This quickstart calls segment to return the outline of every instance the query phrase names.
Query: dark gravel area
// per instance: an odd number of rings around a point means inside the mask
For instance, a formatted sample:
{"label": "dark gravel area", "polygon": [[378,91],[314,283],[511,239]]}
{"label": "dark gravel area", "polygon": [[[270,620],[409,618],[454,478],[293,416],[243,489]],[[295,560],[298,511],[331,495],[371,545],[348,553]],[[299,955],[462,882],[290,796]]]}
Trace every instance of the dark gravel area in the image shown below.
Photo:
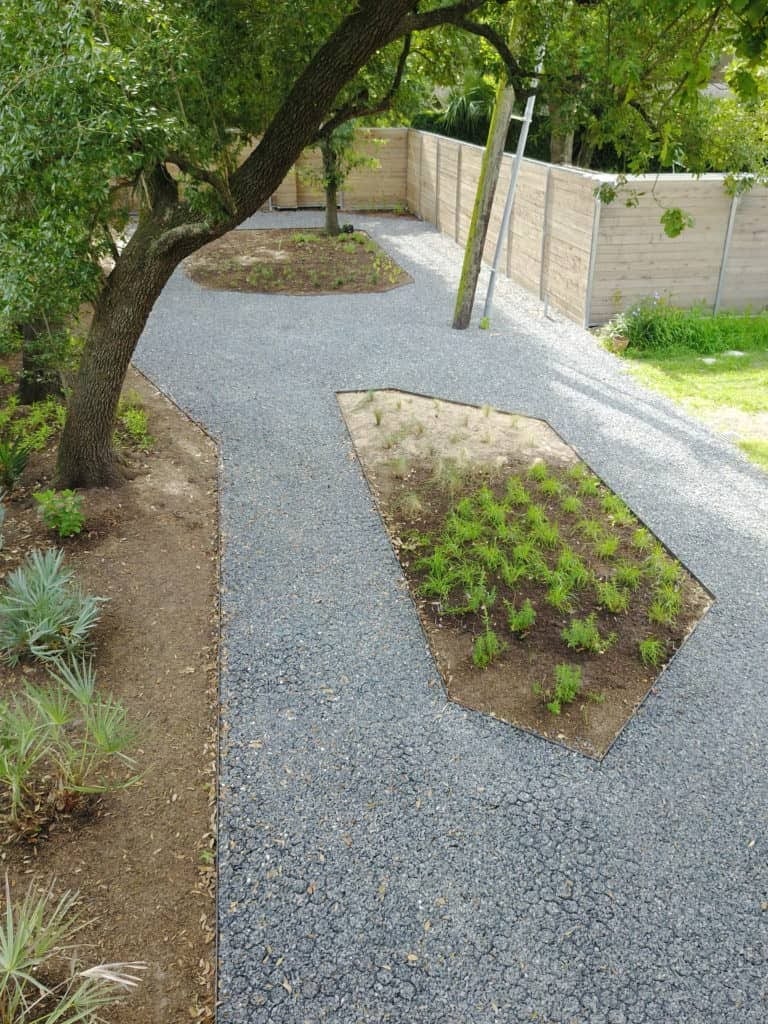
{"label": "dark gravel area", "polygon": [[[644,390],[589,335],[501,281],[492,330],[451,331],[450,320],[461,251],[429,227],[409,219],[354,217],[412,274],[415,284],[385,294],[300,298],[205,291],[177,271],[155,309],[136,357],[138,366],[221,441],[222,466],[224,664],[221,684],[224,722],[219,835],[220,1024],[491,1024],[763,1024],[768,1018],[768,544],[768,480],[730,445],[659,397]],[[601,765],[447,702],[388,541],[353,455],[335,400],[336,390],[394,387],[546,418],[715,595],[716,603]],[[304,213],[258,216],[248,227],[319,223]]]}

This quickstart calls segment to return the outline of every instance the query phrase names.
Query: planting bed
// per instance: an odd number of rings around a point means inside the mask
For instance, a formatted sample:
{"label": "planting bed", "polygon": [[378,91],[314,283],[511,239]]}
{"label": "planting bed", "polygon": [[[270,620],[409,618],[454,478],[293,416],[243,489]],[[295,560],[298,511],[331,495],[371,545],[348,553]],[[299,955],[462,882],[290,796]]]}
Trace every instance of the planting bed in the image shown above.
{"label": "planting bed", "polygon": [[340,393],[339,402],[367,479],[401,562],[450,699],[566,745],[586,755],[601,758],[648,693],[661,671],[710,605],[710,597],[700,585],[543,421],[391,391]]}
{"label": "planting bed", "polygon": [[300,231],[279,229],[235,230],[204,247],[185,261],[186,271],[195,282],[208,288],[249,292],[298,294],[381,292],[411,282],[411,278],[364,232],[344,233],[335,237],[326,236],[320,229],[307,228]]}
{"label": "planting bed", "polygon": [[[31,550],[58,547],[84,591],[107,599],[94,632],[93,665],[100,697],[121,703],[134,739],[127,750],[139,779],[134,785],[63,806],[45,796],[47,778],[39,779],[40,801],[22,827],[7,820],[9,790],[0,784],[0,915],[5,915],[3,879],[7,877],[15,906],[20,905],[27,890],[41,894],[51,885],[56,900],[66,891],[79,893],[78,909],[86,925],[77,937],[85,963],[144,961],[147,967],[136,990],[103,1014],[111,1023],[210,1021],[214,1016],[213,831],[216,736],[218,531],[217,516],[217,455],[210,440],[142,377],[131,370],[128,380],[133,398],[148,416],[149,432],[142,447],[125,449],[130,478],[121,488],[82,491],[85,526],[80,534],[62,539],[41,522],[32,493],[53,486],[56,432],[40,442],[4,503],[6,510],[0,564],[2,586]],[[27,684],[53,688],[44,664],[25,657],[16,666],[0,663],[0,700],[14,701]],[[0,362],[6,371],[0,397],[4,432],[18,356]]]}

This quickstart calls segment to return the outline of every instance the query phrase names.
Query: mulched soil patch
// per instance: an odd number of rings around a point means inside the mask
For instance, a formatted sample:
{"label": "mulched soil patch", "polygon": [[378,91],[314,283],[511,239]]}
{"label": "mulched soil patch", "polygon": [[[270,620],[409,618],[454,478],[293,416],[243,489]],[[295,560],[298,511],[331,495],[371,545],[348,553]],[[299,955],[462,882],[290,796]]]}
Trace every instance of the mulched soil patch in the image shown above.
{"label": "mulched soil patch", "polygon": [[413,281],[365,232],[344,233],[336,237],[327,237],[321,230],[307,228],[300,231],[284,229],[234,230],[199,250],[185,261],[186,272],[197,283],[210,289],[302,295],[341,293],[383,292]]}
{"label": "mulched soil patch", "polygon": [[[148,455],[135,453],[128,458],[133,478],[117,490],[98,489],[85,491],[86,531],[63,542],[41,524],[30,492],[53,485],[54,448],[33,455],[16,489],[6,501],[5,543],[0,560],[4,578],[32,547],[60,546],[86,592],[109,598],[95,636],[95,662],[100,688],[121,701],[138,735],[132,753],[142,774],[140,784],[90,801],[85,814],[55,820],[32,842],[5,834],[0,849],[0,873],[7,873],[18,900],[30,884],[43,888],[53,878],[56,892],[79,890],[83,915],[94,920],[82,934],[87,962],[145,961],[148,967],[137,990],[108,1015],[111,1024],[213,1020],[214,940],[213,824],[215,789],[218,602],[217,454],[211,440],[139,375],[131,371],[127,385],[141,397],[156,444]],[[37,666],[0,667],[0,695],[9,695],[27,678],[42,683],[47,675]]]}
{"label": "mulched soil patch", "polygon": [[[607,579],[621,560],[642,560],[630,541],[639,524],[610,526],[620,543],[614,557],[601,559],[578,527],[578,520],[602,517],[600,498],[582,495],[583,507],[578,515],[563,514],[557,499],[544,497],[525,476],[533,462],[543,459],[558,478],[568,482],[567,469],[579,463],[578,456],[541,421],[393,392],[340,394],[342,410],[371,489],[399,557],[450,699],[568,746],[588,756],[603,757],[622,728],[650,692],[660,671],[641,664],[637,643],[651,634],[663,642],[667,663],[712,602],[698,582],[681,567],[682,610],[673,625],[649,624],[646,614],[653,586],[645,578],[633,595],[628,612],[615,615],[595,607],[592,587],[576,594],[571,613],[556,610],[544,600],[545,585],[522,579],[513,589],[489,571],[497,596],[488,620],[507,650],[485,669],[476,668],[472,659],[473,641],[484,631],[481,614],[444,615],[442,602],[421,594],[425,574],[417,565],[424,552],[418,537],[439,535],[451,509],[485,484],[501,499],[508,477],[518,473],[571,548],[599,579]],[[551,686],[556,664],[580,665],[583,676],[583,693],[556,716],[531,689],[536,681]],[[584,617],[594,610],[600,634],[618,633],[618,639],[599,655],[568,648],[560,634],[574,617]],[[538,612],[535,626],[522,638],[511,633],[506,623],[505,600],[519,607],[529,597]],[[601,484],[601,497],[610,492]]]}

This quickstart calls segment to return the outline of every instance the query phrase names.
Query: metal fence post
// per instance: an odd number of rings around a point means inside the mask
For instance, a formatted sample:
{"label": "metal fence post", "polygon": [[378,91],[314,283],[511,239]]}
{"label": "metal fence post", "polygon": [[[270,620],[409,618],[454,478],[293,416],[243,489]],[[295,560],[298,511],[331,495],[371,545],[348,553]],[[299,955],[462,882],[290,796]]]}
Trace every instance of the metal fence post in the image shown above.
{"label": "metal fence post", "polygon": [[727,269],[727,265],[734,227],[735,218],[739,200],[739,195],[734,195],[731,200],[725,238],[722,252],[721,261],[713,308],[713,314],[717,314],[719,310],[720,306]]}

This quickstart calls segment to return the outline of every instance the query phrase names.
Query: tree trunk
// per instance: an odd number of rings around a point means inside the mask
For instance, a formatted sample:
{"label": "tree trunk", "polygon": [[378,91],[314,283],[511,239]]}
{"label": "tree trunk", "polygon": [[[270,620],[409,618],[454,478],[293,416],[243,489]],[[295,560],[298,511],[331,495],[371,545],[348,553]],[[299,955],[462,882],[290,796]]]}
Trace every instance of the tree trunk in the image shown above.
{"label": "tree trunk", "polygon": [[573,131],[563,133],[555,132],[553,128],[550,138],[550,159],[552,164],[573,164],[573,159],[574,135]]}
{"label": "tree trunk", "polygon": [[496,102],[481,166],[481,171],[465,253],[457,296],[453,324],[454,329],[465,329],[469,325],[479,276],[491,212],[500,170],[506,138],[514,103],[514,89],[502,80],[497,91]]}
{"label": "tree trunk", "polygon": [[52,334],[62,329],[60,324],[51,325],[45,321],[40,320],[21,324],[19,328],[22,336],[22,367],[18,382],[17,395],[20,404],[27,405],[53,397],[62,395],[62,382],[60,374],[53,364],[50,351],[50,344],[45,344]]}
{"label": "tree trunk", "polygon": [[323,176],[325,196],[325,234],[334,237],[340,235],[340,229],[338,217],[338,201],[337,197],[338,181],[338,159],[331,140],[323,139],[320,144],[323,166]]}
{"label": "tree trunk", "polygon": [[149,222],[137,229],[108,278],[95,304],[93,320],[87,337],[72,394],[69,400],[65,426],[59,446],[57,461],[57,482],[60,487],[114,486],[124,479],[113,441],[117,408],[125,376],[132,356],[152,307],[180,257],[176,254],[154,255],[153,244],[159,233],[156,223]]}

